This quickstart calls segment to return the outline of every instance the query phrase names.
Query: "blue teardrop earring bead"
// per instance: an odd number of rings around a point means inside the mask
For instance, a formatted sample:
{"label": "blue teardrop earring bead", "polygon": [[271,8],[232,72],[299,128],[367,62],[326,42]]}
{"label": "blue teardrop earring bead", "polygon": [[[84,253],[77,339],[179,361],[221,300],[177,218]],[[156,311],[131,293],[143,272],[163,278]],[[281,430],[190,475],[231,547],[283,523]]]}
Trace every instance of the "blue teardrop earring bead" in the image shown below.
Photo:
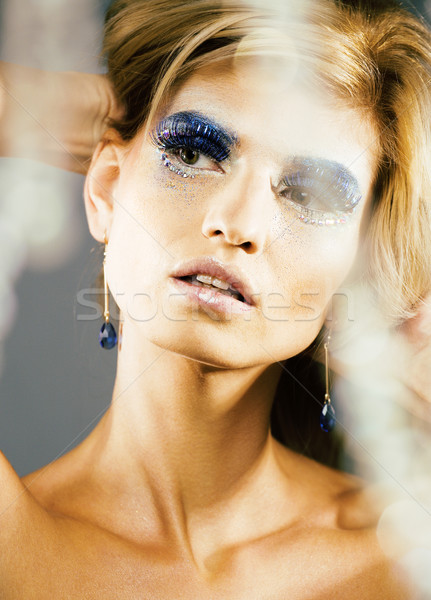
{"label": "blue teardrop earring bead", "polygon": [[320,416],[320,425],[321,429],[325,432],[329,432],[333,430],[336,421],[335,412],[334,408],[330,402],[325,402],[322,409]]}
{"label": "blue teardrop earring bead", "polygon": [[101,347],[105,349],[110,349],[114,348],[117,343],[117,336],[114,326],[109,322],[104,322],[99,333],[99,342]]}

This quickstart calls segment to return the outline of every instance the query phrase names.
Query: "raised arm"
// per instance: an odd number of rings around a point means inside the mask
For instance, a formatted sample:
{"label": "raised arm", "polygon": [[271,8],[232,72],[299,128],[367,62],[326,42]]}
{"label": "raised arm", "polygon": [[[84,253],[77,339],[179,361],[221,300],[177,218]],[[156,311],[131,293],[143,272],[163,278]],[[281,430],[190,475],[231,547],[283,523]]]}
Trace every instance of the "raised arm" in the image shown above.
{"label": "raised arm", "polygon": [[109,118],[119,116],[119,111],[109,83],[105,76],[72,72],[50,72],[21,66],[10,63],[0,62],[0,157],[18,157],[36,159],[54,166],[81,173],[86,172],[94,149],[107,126]]}

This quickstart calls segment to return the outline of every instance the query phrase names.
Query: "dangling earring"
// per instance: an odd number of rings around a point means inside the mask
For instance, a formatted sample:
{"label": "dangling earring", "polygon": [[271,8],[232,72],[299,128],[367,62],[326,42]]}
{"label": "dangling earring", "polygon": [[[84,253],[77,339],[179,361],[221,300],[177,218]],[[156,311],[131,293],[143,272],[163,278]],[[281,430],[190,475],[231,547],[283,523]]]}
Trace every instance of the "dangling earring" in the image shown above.
{"label": "dangling earring", "polygon": [[329,334],[324,345],[325,359],[325,398],[323,407],[320,416],[320,426],[323,431],[328,432],[332,431],[335,425],[335,412],[333,407],[331,401],[329,394],[329,376],[328,353],[328,348],[330,339],[331,339]]}
{"label": "dangling earring", "polygon": [[104,317],[105,321],[103,324],[99,333],[99,342],[102,348],[106,349],[110,349],[114,348],[117,342],[117,335],[114,327],[109,321],[110,314],[109,311],[109,293],[106,275],[106,266],[107,244],[106,232],[105,231],[104,241],[105,245],[104,252],[103,268],[104,286]]}

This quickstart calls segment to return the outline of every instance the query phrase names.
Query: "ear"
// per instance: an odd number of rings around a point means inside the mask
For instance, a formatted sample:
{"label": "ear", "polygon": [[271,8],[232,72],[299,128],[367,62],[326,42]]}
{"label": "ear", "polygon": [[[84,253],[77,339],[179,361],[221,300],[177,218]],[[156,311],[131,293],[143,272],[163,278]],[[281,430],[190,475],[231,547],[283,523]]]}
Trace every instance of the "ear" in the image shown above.
{"label": "ear", "polygon": [[125,144],[116,130],[108,129],[94,151],[84,186],[84,194],[85,206],[90,233],[98,242],[103,242],[106,234],[108,238],[113,216],[116,189],[120,173],[121,160],[125,149]]}

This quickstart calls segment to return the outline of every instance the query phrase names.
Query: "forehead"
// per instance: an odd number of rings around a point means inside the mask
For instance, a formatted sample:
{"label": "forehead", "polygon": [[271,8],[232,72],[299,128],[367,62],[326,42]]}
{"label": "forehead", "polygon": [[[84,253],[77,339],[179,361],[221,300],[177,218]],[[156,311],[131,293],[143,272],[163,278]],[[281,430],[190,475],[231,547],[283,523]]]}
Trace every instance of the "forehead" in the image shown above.
{"label": "forehead", "polygon": [[163,112],[167,114],[178,111],[194,109],[209,116],[237,135],[242,151],[255,152],[262,158],[281,154],[322,157],[342,163],[356,171],[361,178],[372,179],[377,165],[378,144],[377,128],[359,112],[342,105],[316,85],[305,84],[299,76],[279,65],[269,68],[251,60],[228,64],[212,65],[197,71],[178,88]]}

